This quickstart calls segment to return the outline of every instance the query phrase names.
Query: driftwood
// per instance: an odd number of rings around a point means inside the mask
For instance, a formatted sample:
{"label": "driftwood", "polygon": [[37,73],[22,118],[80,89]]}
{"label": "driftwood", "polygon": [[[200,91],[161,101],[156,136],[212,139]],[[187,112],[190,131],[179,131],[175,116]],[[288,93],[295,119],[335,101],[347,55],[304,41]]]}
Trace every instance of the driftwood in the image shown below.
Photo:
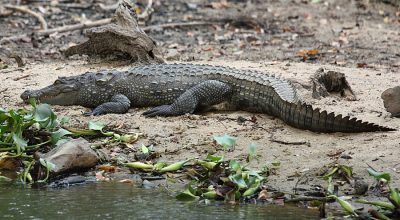
{"label": "driftwood", "polygon": [[384,106],[387,111],[391,113],[393,117],[400,117],[400,86],[395,86],[397,87],[386,89],[381,95],[382,100],[383,98]]}
{"label": "driftwood", "polygon": [[134,7],[128,0],[122,0],[120,3],[110,23],[99,27],[96,27],[86,30],[85,34],[89,39],[88,41],[68,48],[64,53],[67,57],[76,54],[86,54],[90,56],[103,56],[101,57],[116,55],[123,55],[129,58],[133,62],[137,62],[141,64],[165,63],[157,49],[154,41],[138,26],[137,17]]}
{"label": "driftwood", "polygon": [[341,97],[345,97],[349,100],[355,101],[357,99],[347,80],[346,79],[345,74],[339,72],[333,71],[326,71],[322,68],[318,69],[313,77],[311,77],[312,87],[313,90],[312,97],[318,99],[322,97],[327,97],[331,93],[340,93]]}

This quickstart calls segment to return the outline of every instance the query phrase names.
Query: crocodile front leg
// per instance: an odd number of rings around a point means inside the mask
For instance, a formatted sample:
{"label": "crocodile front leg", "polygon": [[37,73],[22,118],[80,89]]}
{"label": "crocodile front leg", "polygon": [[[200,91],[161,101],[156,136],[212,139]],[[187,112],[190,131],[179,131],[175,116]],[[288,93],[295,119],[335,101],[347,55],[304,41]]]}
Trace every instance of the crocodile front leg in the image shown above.
{"label": "crocodile front leg", "polygon": [[230,99],[232,92],[232,88],[228,84],[215,80],[209,80],[201,83],[191,88],[186,91],[181,95],[170,105],[164,105],[153,108],[143,113],[143,115],[147,117],[162,116],[171,116],[182,115],[188,113],[192,113],[196,110],[201,107],[205,107],[217,104]]}
{"label": "crocodile front leg", "polygon": [[125,113],[129,110],[130,105],[130,101],[126,96],[121,94],[117,94],[112,97],[110,101],[102,104],[96,107],[93,111],[85,113],[83,114],[87,116],[92,115],[96,116],[110,113],[122,114]]}

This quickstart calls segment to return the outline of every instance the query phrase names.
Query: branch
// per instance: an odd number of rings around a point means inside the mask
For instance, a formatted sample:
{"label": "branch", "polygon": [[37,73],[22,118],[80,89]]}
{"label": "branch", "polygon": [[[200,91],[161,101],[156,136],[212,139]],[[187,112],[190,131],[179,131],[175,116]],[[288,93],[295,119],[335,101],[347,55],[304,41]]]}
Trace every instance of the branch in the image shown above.
{"label": "branch", "polygon": [[40,36],[43,36],[55,33],[61,33],[71,31],[84,29],[94,27],[105,25],[111,23],[111,18],[106,18],[108,19],[104,19],[93,21],[88,21],[77,24],[72,25],[68,25],[60,27],[50,29],[46,30],[39,31],[36,33]]}
{"label": "branch", "polygon": [[179,27],[197,26],[203,26],[215,24],[218,24],[218,22],[203,22],[196,21],[192,22],[186,22],[170,23],[155,25],[153,25],[145,27],[142,28],[143,31],[149,31],[157,29],[163,29]]}
{"label": "branch", "polygon": [[[89,21],[77,24],[64,26],[35,32],[38,36],[42,36],[49,35],[55,33],[60,33],[77,30],[85,29],[104,25],[111,23],[111,18],[106,18],[108,19],[103,19],[95,21]],[[187,22],[169,23],[157,25],[153,25],[142,28],[143,31],[150,31],[160,29],[174,28],[179,27],[202,26],[210,25],[215,24],[220,24],[217,22],[200,22],[196,21],[194,22]],[[0,40],[0,44],[3,44],[4,42],[17,40],[30,36],[27,34],[22,34],[24,35],[19,35],[15,36],[5,37]]]}
{"label": "branch", "polygon": [[28,7],[21,6],[5,5],[4,7],[8,9],[14,10],[29,14],[35,17],[40,22],[42,30],[47,30],[48,26],[46,21],[45,20],[42,15],[27,8]]}

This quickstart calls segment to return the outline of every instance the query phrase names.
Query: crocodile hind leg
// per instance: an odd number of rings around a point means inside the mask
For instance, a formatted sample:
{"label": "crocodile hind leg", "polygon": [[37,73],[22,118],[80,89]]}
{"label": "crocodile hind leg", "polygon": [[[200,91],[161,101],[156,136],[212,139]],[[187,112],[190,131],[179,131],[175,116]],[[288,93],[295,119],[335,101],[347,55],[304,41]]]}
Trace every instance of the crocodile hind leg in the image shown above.
{"label": "crocodile hind leg", "polygon": [[201,108],[214,105],[230,99],[232,92],[232,88],[228,84],[215,80],[207,80],[189,89],[182,94],[170,105],[164,105],[153,108],[143,113],[143,115],[147,117],[162,116],[171,116],[182,115],[188,113],[192,113]]}
{"label": "crocodile hind leg", "polygon": [[126,96],[121,94],[118,94],[113,96],[109,102],[104,103],[96,107],[93,111],[85,113],[83,114],[87,116],[92,115],[96,116],[99,115],[111,113],[121,114],[126,113],[129,109],[130,105],[130,101]]}

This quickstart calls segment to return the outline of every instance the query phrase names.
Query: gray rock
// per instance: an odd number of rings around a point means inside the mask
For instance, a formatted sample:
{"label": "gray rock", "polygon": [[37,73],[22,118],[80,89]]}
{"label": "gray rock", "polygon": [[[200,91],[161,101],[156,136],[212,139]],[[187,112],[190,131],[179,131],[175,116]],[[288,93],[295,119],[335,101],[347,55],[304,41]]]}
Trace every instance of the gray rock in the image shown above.
{"label": "gray rock", "polygon": [[54,164],[55,164],[55,168],[52,172],[53,175],[57,175],[62,173],[66,173],[70,171],[81,169],[88,169],[93,167],[97,164],[98,158],[96,152],[90,148],[90,143],[81,137],[77,139],[73,139],[53,149],[49,152],[45,154],[42,158]]}
{"label": "gray rock", "polygon": [[400,86],[395,86],[397,87],[387,89],[382,93],[381,98],[383,99],[384,105],[387,111],[391,113],[393,117],[400,117]]}

